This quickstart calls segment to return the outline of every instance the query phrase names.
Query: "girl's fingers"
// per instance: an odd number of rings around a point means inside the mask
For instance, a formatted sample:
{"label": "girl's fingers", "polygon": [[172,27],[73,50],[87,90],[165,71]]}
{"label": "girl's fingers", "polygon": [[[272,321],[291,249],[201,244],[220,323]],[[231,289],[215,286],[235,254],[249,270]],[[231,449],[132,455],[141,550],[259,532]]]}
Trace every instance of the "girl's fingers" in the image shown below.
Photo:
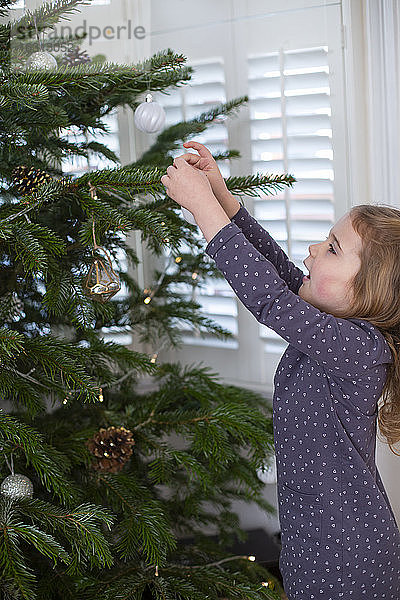
{"label": "girl's fingers", "polygon": [[166,175],[165,175],[161,177],[161,182],[166,188],[169,180],[169,177]]}
{"label": "girl's fingers", "polygon": [[189,152],[178,156],[173,160],[175,160],[178,158],[182,158],[186,160],[188,159],[192,159],[194,158],[198,160],[200,158],[198,154],[192,153]]}
{"label": "girl's fingers", "polygon": [[172,173],[170,172],[174,172],[176,168],[176,167],[171,165],[167,167],[167,173],[170,174]]}
{"label": "girl's fingers", "polygon": [[[182,158],[186,161],[193,165],[197,163],[200,159],[200,156],[196,154],[192,153],[186,153],[175,158]],[[175,160],[177,159],[174,159],[174,163],[175,165]]]}
{"label": "girl's fingers", "polygon": [[198,151],[200,155],[200,156],[209,158],[213,156],[212,155],[210,151],[203,145],[197,142],[193,141],[190,141],[183,143],[184,148],[185,147],[192,147]]}
{"label": "girl's fingers", "polygon": [[174,159],[174,163],[173,166],[168,167],[167,170],[168,172],[168,169],[174,169],[175,173],[178,168],[183,168],[187,169],[189,166],[191,169],[191,166],[188,161],[187,161],[181,156],[179,156]]}

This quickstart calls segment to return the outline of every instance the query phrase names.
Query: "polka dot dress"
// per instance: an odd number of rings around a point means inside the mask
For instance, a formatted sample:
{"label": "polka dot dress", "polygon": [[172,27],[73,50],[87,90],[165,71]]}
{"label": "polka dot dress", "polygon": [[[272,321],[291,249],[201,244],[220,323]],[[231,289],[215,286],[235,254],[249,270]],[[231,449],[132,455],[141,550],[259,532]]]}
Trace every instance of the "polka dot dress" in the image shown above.
{"label": "polka dot dress", "polygon": [[388,498],[375,463],[375,447],[377,420],[377,403],[382,393],[391,352],[382,334],[368,322],[356,319],[341,319],[319,310],[297,295],[304,274],[288,258],[282,249],[242,205],[232,219],[208,243],[205,251],[213,259],[240,300],[259,322],[271,328],[289,344],[281,359],[274,377],[273,422],[277,469],[279,512],[282,546],[279,563],[288,600],[348,600],[400,600],[400,533]]}

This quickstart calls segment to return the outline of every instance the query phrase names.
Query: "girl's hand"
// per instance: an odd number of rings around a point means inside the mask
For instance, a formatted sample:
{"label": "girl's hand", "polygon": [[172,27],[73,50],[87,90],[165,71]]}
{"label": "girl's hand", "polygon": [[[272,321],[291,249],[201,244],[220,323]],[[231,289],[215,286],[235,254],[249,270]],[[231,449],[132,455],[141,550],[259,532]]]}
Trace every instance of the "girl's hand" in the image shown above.
{"label": "girl's hand", "polygon": [[218,204],[206,175],[193,167],[182,157],[177,157],[174,161],[174,165],[167,167],[167,174],[161,177],[161,182],[167,189],[168,196],[176,202],[187,209],[194,215],[203,208],[206,203],[210,203]]}
{"label": "girl's hand", "polygon": [[223,200],[229,192],[217,164],[209,150],[203,144],[193,141],[188,141],[183,144],[184,147],[189,148],[193,148],[198,151],[199,155],[192,153],[186,153],[176,158],[182,158],[187,161],[190,165],[204,173],[210,183],[213,193],[219,201]]}

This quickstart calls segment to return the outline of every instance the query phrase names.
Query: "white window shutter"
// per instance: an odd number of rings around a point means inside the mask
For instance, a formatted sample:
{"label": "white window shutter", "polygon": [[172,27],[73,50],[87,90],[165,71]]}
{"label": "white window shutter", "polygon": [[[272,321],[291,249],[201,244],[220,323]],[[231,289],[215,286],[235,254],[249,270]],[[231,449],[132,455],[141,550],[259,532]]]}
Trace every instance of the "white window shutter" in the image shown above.
{"label": "white window shutter", "polygon": [[[254,216],[279,244],[297,266],[304,270],[303,260],[307,257],[309,244],[323,240],[325,231],[329,230],[335,220],[333,184],[334,177],[328,55],[328,48],[324,46],[286,51],[282,50],[268,54],[248,57],[248,67],[252,164],[253,172],[274,174],[289,173],[297,179],[293,187],[271,197],[261,193],[254,201]],[[265,343],[264,352],[281,353],[287,345],[284,340],[268,327],[260,325],[260,336]]]}

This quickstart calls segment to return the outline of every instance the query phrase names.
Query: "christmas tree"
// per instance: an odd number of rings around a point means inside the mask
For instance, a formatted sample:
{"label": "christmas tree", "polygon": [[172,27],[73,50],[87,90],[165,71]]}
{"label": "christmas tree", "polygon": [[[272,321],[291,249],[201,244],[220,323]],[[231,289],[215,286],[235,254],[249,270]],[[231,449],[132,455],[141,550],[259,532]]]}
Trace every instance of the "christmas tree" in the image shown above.
{"label": "christmas tree", "polygon": [[[183,55],[167,49],[135,65],[93,62],[75,46],[68,54],[50,55],[44,39],[38,49],[35,36],[78,7],[77,0],[50,2],[14,21],[9,18],[10,1],[0,0],[2,23],[0,27],[0,246],[2,275],[0,279],[0,447],[0,593],[4,599],[52,599],[229,598],[280,598],[280,584],[250,556],[232,556],[226,549],[236,539],[245,539],[232,508],[233,499],[253,502],[268,512],[275,510],[262,498],[263,483],[259,475],[273,453],[271,406],[258,393],[236,386],[222,385],[207,365],[158,364],[154,356],[105,339],[104,328],[119,326],[158,349],[164,342],[177,347],[181,341],[175,324],[180,318],[199,330],[226,339],[232,334],[201,314],[201,306],[175,290],[178,283],[200,285],[203,278],[220,275],[196,236],[197,227],[183,220],[179,206],[167,196],[160,179],[183,142],[206,129],[217,117],[229,117],[247,100],[246,96],[216,107],[194,119],[165,129],[137,163],[121,166],[116,154],[100,142],[75,143],[62,134],[71,125],[84,133],[105,131],[104,118],[119,106],[139,107],[150,73],[154,92],[189,83],[192,71]],[[158,257],[167,249],[174,259],[174,270],[155,272],[153,289],[142,290],[129,271],[140,261],[128,241],[128,233],[140,229],[143,240]],[[294,181],[290,176],[256,175],[226,178],[231,193],[253,195],[261,191],[271,193]],[[63,173],[62,160],[74,156],[87,157],[94,153],[114,162],[116,166],[72,176]],[[140,393],[137,386],[142,376],[154,378],[154,392]],[[213,527],[219,543],[204,534],[204,527]],[[239,156],[236,150],[214,157],[220,160]],[[191,251],[181,253],[182,239]]]}

